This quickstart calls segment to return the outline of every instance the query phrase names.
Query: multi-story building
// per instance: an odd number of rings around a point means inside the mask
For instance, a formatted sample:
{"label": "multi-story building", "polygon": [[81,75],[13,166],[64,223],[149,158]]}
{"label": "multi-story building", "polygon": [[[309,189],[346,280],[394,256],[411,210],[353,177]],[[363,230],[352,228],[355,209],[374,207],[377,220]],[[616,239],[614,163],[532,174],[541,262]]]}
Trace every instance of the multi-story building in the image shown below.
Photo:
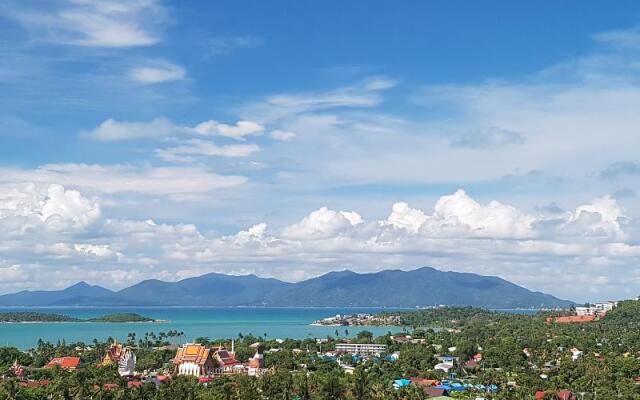
{"label": "multi-story building", "polygon": [[599,315],[601,316],[612,310],[617,304],[618,302],[610,301],[605,303],[596,303],[589,306],[581,307],[576,307],[575,309],[577,316],[595,315]]}
{"label": "multi-story building", "polygon": [[336,352],[343,353],[347,353],[361,355],[367,355],[385,353],[388,349],[387,345],[381,344],[370,344],[348,343],[340,343],[335,345]]}

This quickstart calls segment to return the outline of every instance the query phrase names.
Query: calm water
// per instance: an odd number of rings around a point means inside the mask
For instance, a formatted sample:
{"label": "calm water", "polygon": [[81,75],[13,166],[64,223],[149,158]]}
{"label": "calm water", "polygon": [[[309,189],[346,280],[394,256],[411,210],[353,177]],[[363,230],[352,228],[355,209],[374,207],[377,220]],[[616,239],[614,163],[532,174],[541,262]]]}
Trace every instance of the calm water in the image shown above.
{"label": "calm water", "polygon": [[[84,319],[119,312],[134,312],[151,318],[170,321],[166,323],[32,323],[0,324],[0,345],[7,345],[25,349],[35,346],[39,338],[53,342],[64,339],[68,342],[82,341],[89,342],[95,338],[103,340],[109,337],[124,340],[129,332],[135,332],[139,339],[146,332],[157,332],[172,330],[185,332],[185,340],[190,341],[197,337],[222,338],[236,337],[239,333],[259,335],[267,334],[267,338],[291,338],[324,337],[335,334],[336,327],[322,327],[308,326],[312,321],[338,314],[375,313],[382,309],[332,308],[306,308],[302,309],[280,308],[161,308],[121,307],[119,308],[58,308],[0,309],[0,311],[36,311],[61,314]],[[384,327],[346,327],[351,337],[364,328],[379,336],[390,331],[400,331],[402,328]],[[340,336],[344,335],[345,327],[339,327]]]}

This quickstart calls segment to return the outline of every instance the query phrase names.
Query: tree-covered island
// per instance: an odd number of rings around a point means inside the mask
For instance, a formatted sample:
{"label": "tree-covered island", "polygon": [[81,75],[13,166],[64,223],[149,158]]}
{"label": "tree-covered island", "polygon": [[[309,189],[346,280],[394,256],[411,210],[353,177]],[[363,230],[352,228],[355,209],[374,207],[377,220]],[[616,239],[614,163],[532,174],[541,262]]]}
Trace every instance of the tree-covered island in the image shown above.
{"label": "tree-covered island", "polygon": [[81,319],[60,314],[26,311],[18,311],[14,312],[4,312],[0,313],[0,323],[34,323],[57,322],[93,322],[116,323],[141,322],[162,322],[162,321],[143,316],[136,313],[118,313],[110,314],[99,317],[87,319]]}

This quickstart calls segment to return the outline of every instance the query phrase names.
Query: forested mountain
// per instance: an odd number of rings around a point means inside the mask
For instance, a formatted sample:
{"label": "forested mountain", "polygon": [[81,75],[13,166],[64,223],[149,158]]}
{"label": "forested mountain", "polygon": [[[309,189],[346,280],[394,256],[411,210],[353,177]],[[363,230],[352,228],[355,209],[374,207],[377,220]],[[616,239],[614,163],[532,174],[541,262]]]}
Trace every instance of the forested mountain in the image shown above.
{"label": "forested mountain", "polygon": [[332,272],[319,277],[295,283],[289,283],[273,279],[261,278],[254,275],[234,276],[213,273],[176,282],[166,282],[158,280],[147,280],[116,292],[97,286],[80,283],[61,291],[27,291],[0,296],[0,306],[99,306],[114,305],[235,306],[312,307],[408,307],[439,305],[469,305],[491,308],[522,308],[567,307],[573,303],[539,292],[534,292],[500,278],[467,273],[447,272],[426,267],[410,271],[391,270],[362,274],[349,271]]}

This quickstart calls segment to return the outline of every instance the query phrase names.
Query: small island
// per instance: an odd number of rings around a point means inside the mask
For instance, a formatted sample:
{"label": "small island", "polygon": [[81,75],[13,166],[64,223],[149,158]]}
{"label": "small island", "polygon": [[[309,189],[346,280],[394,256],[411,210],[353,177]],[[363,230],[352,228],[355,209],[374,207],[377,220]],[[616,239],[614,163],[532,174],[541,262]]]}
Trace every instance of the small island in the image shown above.
{"label": "small island", "polygon": [[136,313],[116,313],[86,320],[89,322],[95,322],[118,323],[144,322],[158,322],[157,320],[150,318],[142,316]]}
{"label": "small island", "polygon": [[164,322],[166,321],[158,320],[140,315],[136,313],[116,313],[88,319],[81,319],[60,314],[36,312],[26,311],[28,312],[4,312],[0,313],[0,323],[38,323],[61,322],[88,322],[111,323],[159,322]]}
{"label": "small island", "polygon": [[42,322],[79,322],[82,320],[64,315],[59,314],[35,312],[4,312],[0,314],[0,323],[19,323]]}

